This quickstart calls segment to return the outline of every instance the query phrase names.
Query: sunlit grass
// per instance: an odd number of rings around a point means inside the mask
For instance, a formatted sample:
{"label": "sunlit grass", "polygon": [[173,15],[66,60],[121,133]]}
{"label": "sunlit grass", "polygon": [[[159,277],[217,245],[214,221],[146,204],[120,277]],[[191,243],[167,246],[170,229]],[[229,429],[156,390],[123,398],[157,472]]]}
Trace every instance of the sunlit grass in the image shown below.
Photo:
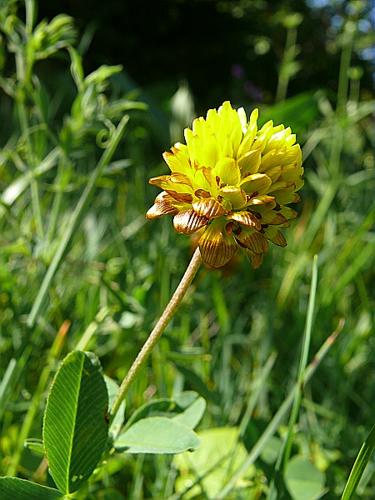
{"label": "sunlit grass", "polygon": [[[289,231],[286,249],[273,248],[259,270],[253,271],[246,260],[238,258],[222,271],[201,270],[178,314],[127,394],[126,416],[154,397],[170,397],[184,390],[195,390],[206,399],[208,406],[198,431],[228,427],[239,433],[230,456],[241,446],[245,460],[236,468],[221,469],[215,462],[201,475],[185,471],[171,457],[113,456],[92,478],[81,498],[104,498],[105,492],[115,498],[190,498],[191,492],[205,499],[211,473],[219,475],[221,498],[238,487],[238,498],[265,498],[273,481],[277,491],[284,491],[283,474],[292,458],[301,457],[324,474],[325,498],[339,498],[361,445],[373,426],[373,389],[375,382],[373,329],[375,244],[374,237],[374,133],[370,118],[375,102],[356,98],[350,91],[349,69],[355,34],[351,33],[343,41],[337,97],[319,92],[287,98],[288,78],[280,78],[277,105],[264,107],[264,114],[286,122],[297,120],[298,139],[304,146],[306,185],[302,193],[304,204],[300,217]],[[192,250],[192,242],[172,232],[169,220],[151,224],[143,218],[156,192],[146,184],[149,177],[160,173],[162,148],[151,117],[163,115],[157,105],[149,109],[128,92],[117,67],[103,67],[90,75],[84,73],[81,56],[72,47],[76,34],[67,18],[59,34],[60,77],[46,79],[37,63],[46,55],[40,49],[31,59],[23,44],[16,40],[21,66],[3,69],[0,115],[5,125],[1,131],[0,172],[0,474],[12,474],[46,484],[47,464],[23,445],[27,437],[40,438],[46,391],[62,357],[74,349],[89,349],[98,355],[106,374],[120,382],[181,277]],[[311,270],[316,253],[320,257],[313,316],[310,308],[310,349],[302,349],[311,282]],[[357,490],[360,498],[372,498],[375,485],[371,462]],[[6,29],[7,7],[1,7],[0,26],[7,42],[16,34]],[[193,97],[185,92],[186,105],[190,110]],[[175,111],[174,126],[182,116]],[[43,51],[54,45],[47,39]],[[285,64],[292,62],[289,54],[283,58]]]}

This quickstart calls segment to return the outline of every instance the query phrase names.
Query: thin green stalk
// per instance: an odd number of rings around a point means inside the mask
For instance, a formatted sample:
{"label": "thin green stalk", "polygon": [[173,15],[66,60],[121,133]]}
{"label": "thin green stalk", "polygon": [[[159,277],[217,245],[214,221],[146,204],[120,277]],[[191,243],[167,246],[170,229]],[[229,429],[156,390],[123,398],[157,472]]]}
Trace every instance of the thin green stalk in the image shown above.
{"label": "thin green stalk", "polygon": [[95,190],[96,182],[103,172],[111,160],[124,134],[126,125],[129,119],[129,115],[125,115],[120,122],[116,130],[112,136],[109,144],[91,175],[87,184],[74,210],[69,223],[65,231],[51,263],[45,275],[36,298],[33,304],[27,323],[29,327],[33,326],[42,306],[53,278],[61,263],[64,255],[78,225],[89,202]]}
{"label": "thin green stalk", "polygon": [[312,269],[312,277],[305,329],[303,340],[302,353],[300,360],[297,382],[297,389],[291,413],[286,441],[283,461],[285,466],[290,456],[294,431],[294,427],[297,421],[298,416],[301,403],[302,394],[304,383],[304,375],[308,359],[308,355],[310,347],[313,318],[315,305],[318,271],[318,256],[315,254]]}
{"label": "thin green stalk", "polygon": [[47,242],[51,242],[53,240],[58,223],[63,197],[63,174],[69,166],[68,160],[65,156],[65,152],[62,152],[63,156],[60,161],[56,178],[56,183],[55,183],[57,190],[54,197],[51,208],[50,215],[49,223],[47,233]]}
{"label": "thin green stalk", "polygon": [[277,357],[276,353],[272,353],[268,358],[261,370],[259,377],[256,381],[254,385],[251,389],[251,394],[244,414],[241,420],[239,428],[239,433],[238,440],[244,437],[246,429],[255,409],[261,394],[264,389],[269,375],[273,367]]}
{"label": "thin green stalk", "polygon": [[97,331],[100,325],[108,316],[110,311],[108,307],[104,307],[100,309],[95,318],[88,326],[85,330],[77,344],[75,349],[83,351],[87,349],[87,347],[91,340],[93,336]]}
{"label": "thin green stalk", "polygon": [[350,67],[355,33],[355,29],[352,23],[346,27],[347,33],[345,33],[346,39],[343,46],[341,54],[339,74],[338,88],[337,95],[337,105],[336,110],[339,115],[345,114],[345,109],[348,95],[349,79],[349,69]]}
{"label": "thin green stalk", "polygon": [[186,488],[180,492],[173,495],[169,500],[182,500],[185,498],[186,494],[190,492],[194,488],[199,485],[201,488],[202,495],[203,493],[203,480],[207,477],[218,468],[222,465],[232,452],[228,452],[228,453],[216,460],[213,463],[204,473],[200,475],[196,475],[194,481],[190,482]]}
{"label": "thin green stalk", "polygon": [[272,353],[268,358],[261,370],[259,377],[251,388],[251,394],[244,414],[241,420],[238,433],[235,444],[230,453],[230,459],[228,460],[227,473],[228,475],[233,469],[233,465],[239,449],[240,444],[244,437],[247,427],[255,409],[261,394],[265,389],[267,380],[277,357],[276,353]]}
{"label": "thin green stalk", "polygon": [[306,368],[310,346],[312,326],[316,295],[318,270],[318,256],[315,254],[313,262],[309,301],[302,347],[294,399],[288,426],[288,431],[277,461],[274,472],[275,476],[272,481],[267,499],[272,500],[277,499],[277,493],[275,483],[275,478],[282,468],[287,465],[291,452],[293,442],[294,430],[297,421],[302,399],[302,394],[304,383],[304,376]]}
{"label": "thin green stalk", "polygon": [[2,376],[2,380],[0,382],[0,421],[5,410],[7,401],[9,398],[10,391],[13,387],[13,380],[14,380],[17,368],[17,362],[15,358],[11,358]]}
{"label": "thin green stalk", "polygon": [[[33,173],[35,167],[35,163],[32,144],[30,137],[26,110],[24,100],[24,92],[21,88],[17,100],[17,106],[18,116],[22,133],[25,139],[27,148],[26,152],[29,170]],[[30,181],[32,207],[35,219],[37,231],[40,238],[43,238],[44,233],[42,219],[38,184],[33,174]]]}
{"label": "thin green stalk", "polygon": [[373,453],[375,449],[375,424],[371,430],[368,436],[362,446],[358,454],[350,474],[341,498],[341,500],[350,500],[355,493],[360,480],[362,476],[366,466],[370,460]]}
{"label": "thin green stalk", "polygon": [[31,35],[33,29],[34,23],[36,16],[36,11],[35,0],[25,0],[26,20],[26,31],[28,35]]}
{"label": "thin green stalk", "polygon": [[[227,497],[236,484],[242,477],[248,469],[258,458],[269,440],[274,434],[286,415],[295,398],[295,394],[298,389],[298,383],[296,383],[290,391],[286,398],[250,452],[245,460],[232,476],[227,483],[217,495],[216,500],[221,500]],[[304,372],[304,383],[307,384],[314,374],[323,359],[336,340],[344,325],[344,321],[340,320],[337,329],[329,336],[315,355],[313,359]]]}
{"label": "thin green stalk", "polygon": [[[18,85],[16,96],[17,111],[21,130],[26,142],[26,154],[29,170],[33,172],[36,165],[32,142],[30,136],[30,130],[25,103],[25,97],[30,84],[33,64],[33,50],[29,40],[32,34],[35,16],[35,0],[25,0],[26,18],[26,40],[24,46],[16,51],[16,70]],[[33,175],[30,182],[32,208],[34,216],[38,235],[42,239],[44,234],[41,211],[41,207],[38,184]]]}
{"label": "thin green stalk", "polygon": [[286,41],[284,51],[283,58],[279,74],[277,89],[275,98],[276,102],[281,102],[285,100],[287,93],[288,86],[290,78],[287,72],[285,72],[285,67],[293,61],[294,57],[295,49],[297,38],[297,28],[289,28],[287,31]]}
{"label": "thin green stalk", "polygon": [[151,352],[167,326],[175,314],[183,299],[201,264],[202,260],[199,248],[197,248],[180,282],[168,304],[159,319],[130,368],[120,387],[115,401],[112,407],[110,419],[113,420],[117,413],[121,404],[124,399],[131,384],[141,368],[145,363]]}
{"label": "thin green stalk", "polygon": [[51,213],[47,233],[47,242],[52,242],[58,224],[58,220],[62,203],[63,196],[60,187],[55,194],[51,209]]}

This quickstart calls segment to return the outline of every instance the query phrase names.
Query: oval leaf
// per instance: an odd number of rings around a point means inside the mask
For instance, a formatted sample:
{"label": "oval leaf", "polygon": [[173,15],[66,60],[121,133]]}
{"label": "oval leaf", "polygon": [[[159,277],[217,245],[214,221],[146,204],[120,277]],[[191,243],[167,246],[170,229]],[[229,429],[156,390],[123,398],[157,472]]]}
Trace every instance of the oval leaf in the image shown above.
{"label": "oval leaf", "polygon": [[285,472],[285,481],[291,497],[295,500],[314,500],[320,498],[323,491],[325,479],[325,475],[313,465],[310,461],[305,458],[300,456],[296,456],[287,464]]}
{"label": "oval leaf", "polygon": [[55,500],[63,498],[63,494],[58,491],[58,490],[40,485],[29,481],[13,477],[0,477],[0,498],[3,500]]}
{"label": "oval leaf", "polygon": [[161,398],[152,400],[146,403],[134,411],[128,420],[125,425],[125,430],[134,425],[137,421],[153,416],[167,416],[161,414],[168,414],[173,412],[176,408],[176,403],[171,399],[165,398]]}
{"label": "oval leaf", "polygon": [[189,406],[181,413],[173,417],[174,422],[178,422],[182,424],[191,429],[193,429],[197,426],[201,419],[205,410],[206,406],[206,402],[203,397],[199,397]]}
{"label": "oval leaf", "polygon": [[184,425],[172,419],[164,417],[149,417],[138,421],[119,436],[115,443],[116,449],[122,449],[127,448],[123,451],[130,453],[174,454],[197,448],[199,444],[199,440],[196,434],[190,429]]}
{"label": "oval leaf", "polygon": [[98,462],[106,445],[108,434],[108,425],[106,418],[108,407],[108,396],[106,386],[98,360],[93,355],[79,351],[75,351],[69,354],[64,360],[54,379],[47,402],[44,418],[43,439],[50,470],[54,480],[59,489],[66,494],[77,490],[81,485],[91,474]]}

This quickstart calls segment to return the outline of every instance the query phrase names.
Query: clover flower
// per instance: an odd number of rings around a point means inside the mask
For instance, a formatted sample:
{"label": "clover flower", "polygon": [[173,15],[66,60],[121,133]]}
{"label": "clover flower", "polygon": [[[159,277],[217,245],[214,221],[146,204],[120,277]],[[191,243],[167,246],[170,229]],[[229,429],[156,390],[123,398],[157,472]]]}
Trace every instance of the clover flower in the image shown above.
{"label": "clover flower", "polygon": [[303,174],[301,149],[290,129],[282,125],[274,126],[271,120],[258,129],[258,110],[254,109],[248,122],[243,107],[235,111],[227,100],[218,110],[210,108],[205,119],[201,117],[194,120],[192,129],[185,129],[186,144],[177,143],[163,156],[172,173],[152,178],[149,182],[163,190],[156,198],[154,204],[148,211],[146,217],[152,219],[168,214],[174,216],[173,223],[176,231],[186,234],[202,231],[198,243],[203,262],[215,269],[224,266],[241,247],[250,257],[254,269],[260,266],[269,241],[284,247],[287,243],[280,229],[288,226],[290,220],[297,216],[297,212],[286,205],[300,201],[300,196],[296,193],[303,185]]}

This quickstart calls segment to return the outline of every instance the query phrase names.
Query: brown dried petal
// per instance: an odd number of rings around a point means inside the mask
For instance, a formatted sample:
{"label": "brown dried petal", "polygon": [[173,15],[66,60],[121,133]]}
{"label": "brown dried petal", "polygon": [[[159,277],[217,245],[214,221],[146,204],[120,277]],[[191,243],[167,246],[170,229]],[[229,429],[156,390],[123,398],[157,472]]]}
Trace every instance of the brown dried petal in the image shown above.
{"label": "brown dried petal", "polygon": [[191,203],[193,199],[192,195],[188,193],[180,193],[172,190],[166,189],[166,191],[172,198],[178,202],[185,203]]}
{"label": "brown dried petal", "polygon": [[174,226],[177,232],[186,234],[190,234],[196,231],[204,226],[208,224],[208,218],[197,215],[193,209],[190,209],[179,213],[174,216],[173,221]]}
{"label": "brown dried petal", "polygon": [[190,179],[185,175],[181,173],[173,173],[170,175],[164,175],[156,177],[149,179],[149,184],[157,186],[166,191],[170,190],[175,191],[181,193],[191,193],[193,192]]}
{"label": "brown dried petal", "polygon": [[207,191],[203,189],[199,189],[194,192],[195,196],[199,198],[210,198],[211,196],[211,194]]}
{"label": "brown dried petal", "polygon": [[233,237],[227,234],[224,228],[220,228],[208,227],[206,231],[205,230],[198,242],[202,258],[204,263],[214,268],[219,268],[225,265],[233,257],[237,250],[237,246]]}
{"label": "brown dried petal", "polygon": [[248,250],[246,250],[246,252],[251,261],[252,267],[255,269],[259,268],[262,263],[263,259],[263,254],[254,253]]}
{"label": "brown dried petal", "polygon": [[270,239],[273,243],[279,246],[284,247],[287,245],[287,242],[283,234],[279,231],[277,231],[275,236],[274,236],[271,238]]}
{"label": "brown dried petal", "polygon": [[262,224],[277,225],[283,224],[287,222],[287,218],[280,213],[281,212],[268,211],[263,214],[262,215]]}
{"label": "brown dried petal", "polygon": [[156,198],[154,204],[148,211],[146,214],[146,219],[154,219],[167,214],[173,215],[177,213],[178,209],[172,204],[173,200],[169,194],[165,192],[161,192]]}
{"label": "brown dried petal", "polygon": [[229,216],[227,217],[231,220],[238,222],[243,225],[249,227],[259,230],[261,229],[261,224],[258,218],[252,213],[248,211],[238,211],[240,212],[235,212]]}
{"label": "brown dried petal", "polygon": [[149,183],[153,185],[156,185],[160,187],[160,184],[166,182],[190,185],[190,181],[188,177],[184,174],[180,173],[173,173],[170,175],[163,175],[155,177],[149,179]]}
{"label": "brown dried petal", "polygon": [[200,216],[204,216],[210,219],[216,217],[221,216],[225,214],[225,210],[223,206],[220,202],[213,198],[201,198],[193,203],[192,206],[195,212]]}
{"label": "brown dried petal", "polygon": [[268,249],[268,243],[265,237],[260,233],[256,231],[251,232],[244,230],[240,234],[236,235],[236,239],[238,240],[240,244],[248,249],[254,253],[265,253]]}

